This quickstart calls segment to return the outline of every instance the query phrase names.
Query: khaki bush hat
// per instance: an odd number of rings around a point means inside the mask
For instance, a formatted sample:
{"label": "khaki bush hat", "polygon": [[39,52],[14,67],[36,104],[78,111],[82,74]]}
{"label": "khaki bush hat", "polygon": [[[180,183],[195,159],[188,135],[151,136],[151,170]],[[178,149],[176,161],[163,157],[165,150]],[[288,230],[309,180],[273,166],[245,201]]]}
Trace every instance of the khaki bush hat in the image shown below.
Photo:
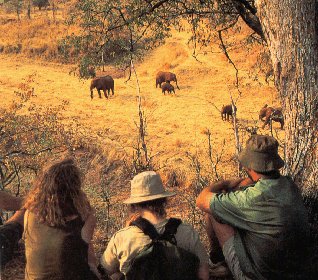
{"label": "khaki bush hat", "polygon": [[152,171],[147,171],[140,173],[134,177],[131,181],[131,194],[129,198],[124,201],[125,204],[129,204],[140,203],[142,202],[173,196],[177,193],[165,191],[162,181],[160,177],[156,172]]}
{"label": "khaki bush hat", "polygon": [[244,168],[245,167],[252,169],[257,172],[267,172],[277,170],[284,166],[284,162],[278,153],[278,142],[274,137],[262,135],[253,135],[247,140],[245,149],[243,149],[238,158]]}

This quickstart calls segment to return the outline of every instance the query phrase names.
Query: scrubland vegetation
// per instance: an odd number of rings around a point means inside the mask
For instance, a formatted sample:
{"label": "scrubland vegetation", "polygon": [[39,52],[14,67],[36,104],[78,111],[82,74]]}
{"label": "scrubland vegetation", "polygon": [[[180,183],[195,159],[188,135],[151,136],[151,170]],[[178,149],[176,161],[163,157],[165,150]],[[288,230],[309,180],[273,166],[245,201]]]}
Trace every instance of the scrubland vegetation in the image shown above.
{"label": "scrubland vegetation", "polygon": [[[205,185],[214,180],[238,176],[236,156],[236,149],[242,146],[250,133],[257,131],[263,134],[272,134],[280,140],[282,154],[285,134],[275,122],[272,129],[261,129],[262,124],[258,119],[258,111],[266,104],[279,106],[278,96],[269,73],[271,68],[265,47],[249,37],[249,31],[241,23],[240,34],[236,28],[227,31],[224,39],[228,47],[228,52],[238,70],[238,81],[235,69],[228,61],[217,42],[212,42],[207,46],[194,48],[186,21],[179,30],[173,30],[172,36],[145,56],[141,61],[134,61],[137,77],[133,72],[128,82],[129,69],[119,69],[108,65],[96,67],[97,75],[110,74],[115,80],[115,95],[108,100],[98,98],[96,91],[94,99],[90,100],[89,81],[75,76],[80,71],[72,64],[76,61],[79,51],[64,44],[64,38],[81,30],[77,25],[65,25],[66,16],[73,7],[72,1],[59,4],[53,16],[52,7],[40,9],[32,7],[29,20],[25,7],[18,16],[13,7],[7,4],[0,6],[0,93],[1,97],[0,154],[1,187],[21,195],[26,194],[44,164],[65,156],[74,156],[85,177],[85,189],[96,211],[98,224],[94,239],[95,248],[99,257],[113,233],[123,226],[127,213],[121,201],[129,195],[129,180],[140,170],[153,168],[162,175],[167,186],[177,192],[178,196],[170,201],[169,214],[183,219],[196,227],[205,241],[205,236],[201,214],[194,206],[196,196]],[[155,74],[160,70],[168,70],[177,74],[180,91],[176,90],[176,96],[163,96],[160,89],[155,89]],[[9,264],[2,273],[1,279],[23,279],[23,257],[20,251],[20,256]],[[223,105],[231,104],[231,95],[235,101],[238,108],[236,134],[232,122],[222,121],[220,111]]]}

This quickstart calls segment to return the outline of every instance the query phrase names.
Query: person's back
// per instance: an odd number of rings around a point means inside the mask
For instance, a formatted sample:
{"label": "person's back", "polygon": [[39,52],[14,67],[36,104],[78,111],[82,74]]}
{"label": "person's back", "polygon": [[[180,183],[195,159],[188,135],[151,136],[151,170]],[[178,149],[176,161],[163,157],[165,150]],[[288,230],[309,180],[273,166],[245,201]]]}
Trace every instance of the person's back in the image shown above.
{"label": "person's back", "polygon": [[[239,160],[248,175],[249,179],[224,180],[204,188],[197,199],[197,206],[207,213],[206,219],[209,239],[215,245],[215,235],[222,248],[224,258],[232,273],[236,279],[255,279],[259,280],[292,279],[310,279],[306,267],[311,262],[309,225],[307,215],[299,189],[290,178],[280,175],[279,169],[283,167],[284,162],[278,153],[278,143],[276,139],[270,136],[254,135],[247,140],[246,146],[239,155]],[[216,260],[221,259],[220,255],[213,251],[209,254]]]}
{"label": "person's back", "polygon": [[[102,257],[101,262],[105,268],[109,268],[110,264],[114,263],[113,260],[118,256],[120,257],[119,262],[121,272],[125,274],[129,269],[131,264],[134,259],[140,252],[144,248],[151,243],[151,238],[144,234],[142,230],[135,226],[128,226],[116,232],[108,244],[107,248]],[[198,256],[202,262],[207,262],[207,255],[200,241],[198,233],[189,225],[182,222],[179,226],[175,235],[178,247],[182,248]],[[159,234],[163,233],[168,220],[167,219],[157,224],[153,224]],[[112,250],[116,246],[116,253]]]}
{"label": "person's back", "polygon": [[64,160],[50,166],[38,179],[26,199],[24,206],[27,210],[24,219],[24,234],[26,253],[26,263],[25,278],[29,280],[39,280],[43,279],[58,280],[63,279],[76,280],[97,279],[97,271],[96,262],[91,241],[95,226],[95,220],[93,211],[85,194],[81,189],[82,182],[80,172],[72,160]]}
{"label": "person's back", "polygon": [[291,276],[295,278],[297,273],[303,274],[305,269],[301,269],[302,261],[306,259],[309,237],[309,229],[307,221],[307,214],[297,187],[288,177],[281,176],[277,179],[262,179],[254,185],[235,195],[244,198],[244,207],[252,209],[249,211],[244,211],[244,221],[240,222],[236,221],[237,229],[237,234],[235,238],[235,244],[238,251],[238,255],[245,260],[241,265],[244,270],[250,272],[252,276],[254,270],[258,274],[254,275],[259,279],[264,276],[267,279],[287,279]]}
{"label": "person's back", "polygon": [[38,279],[97,279],[91,277],[91,273],[88,264],[87,255],[88,245],[81,237],[81,232],[84,222],[78,217],[67,222],[65,226],[55,227],[51,227],[43,223],[39,222],[37,217],[32,212],[28,211],[25,214],[25,225],[24,236],[26,251],[26,258],[27,260],[25,272],[25,279]]}
{"label": "person's back", "polygon": [[[101,259],[101,264],[106,270],[112,279],[120,279],[114,277],[122,277],[126,275],[131,268],[133,263],[140,255],[141,251],[145,250],[152,241],[152,238],[136,225],[130,225],[131,222],[136,222],[141,218],[145,219],[149,227],[153,229],[152,225],[159,235],[164,234],[168,221],[165,210],[166,198],[176,194],[164,190],[163,184],[159,175],[152,171],[146,171],[135,176],[131,183],[131,196],[124,203],[130,204],[130,210],[133,215],[127,224],[129,225],[115,233],[112,237]],[[176,240],[177,246],[197,256],[192,258],[193,266],[189,266],[185,265],[185,272],[189,274],[196,275],[198,279],[208,280],[208,256],[201,242],[198,234],[192,226],[182,223],[178,225],[176,233],[174,235]],[[155,270],[152,275],[149,267],[145,268],[151,275],[148,279],[158,279],[164,272],[162,268],[155,265]],[[183,279],[178,275],[173,275],[173,279]],[[199,267],[197,271],[192,271],[192,267]],[[198,257],[200,264],[197,266],[195,264]],[[159,246],[152,248],[161,248]],[[138,278],[131,277],[137,280]]]}

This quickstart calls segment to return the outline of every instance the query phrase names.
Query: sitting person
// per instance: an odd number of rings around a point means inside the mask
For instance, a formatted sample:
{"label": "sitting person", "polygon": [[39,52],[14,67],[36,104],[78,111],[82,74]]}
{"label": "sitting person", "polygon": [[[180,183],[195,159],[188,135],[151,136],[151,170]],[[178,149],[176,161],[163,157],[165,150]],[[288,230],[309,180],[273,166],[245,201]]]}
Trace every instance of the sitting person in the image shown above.
{"label": "sitting person", "polygon": [[[310,279],[306,272],[306,263],[310,255],[309,246],[309,226],[306,212],[299,189],[289,177],[280,175],[279,170],[285,164],[278,153],[278,143],[275,138],[268,136],[254,135],[246,142],[246,147],[238,156],[250,179],[241,179],[221,181],[211,185],[202,190],[197,199],[197,206],[207,213],[207,230],[213,247],[215,235],[222,248],[225,260],[235,279]],[[212,251],[211,256],[213,262],[222,260],[222,254]],[[219,246],[214,246],[214,250]]]}
{"label": "sitting person", "polygon": [[[138,227],[134,225],[141,217],[145,219],[146,223],[150,223],[151,227],[155,230],[156,234],[163,234],[167,225],[171,219],[167,220],[165,208],[167,198],[176,194],[166,191],[165,192],[160,176],[153,171],[145,171],[135,176],[131,182],[131,196],[123,202],[129,204],[132,216],[127,226],[113,235],[101,259],[101,264],[111,278],[112,279],[120,279],[129,273],[132,263],[141,250],[151,243],[151,238],[147,235]],[[199,267],[196,277],[203,280],[207,280],[209,276],[208,265],[208,256],[200,240],[197,232],[189,225],[182,223],[177,226],[175,237],[177,246],[191,252],[198,259]],[[184,274],[184,278],[173,278],[176,279],[187,279]]]}
{"label": "sitting person", "polygon": [[21,208],[23,199],[18,197],[13,196],[4,191],[0,191],[0,209],[8,211],[17,211],[12,217],[5,222],[5,224],[0,226],[0,268],[2,267],[9,261],[13,258],[15,249],[17,248],[18,242],[21,239],[23,231],[23,224],[24,210],[18,210]]}
{"label": "sitting person", "polygon": [[24,206],[26,212],[24,218],[24,234],[26,257],[25,279],[49,279],[53,280],[62,279],[77,280],[98,279],[97,264],[92,245],[92,238],[96,222],[92,208],[85,194],[81,189],[82,185],[81,175],[79,170],[72,160],[65,160],[52,165],[42,173],[27,197]]}

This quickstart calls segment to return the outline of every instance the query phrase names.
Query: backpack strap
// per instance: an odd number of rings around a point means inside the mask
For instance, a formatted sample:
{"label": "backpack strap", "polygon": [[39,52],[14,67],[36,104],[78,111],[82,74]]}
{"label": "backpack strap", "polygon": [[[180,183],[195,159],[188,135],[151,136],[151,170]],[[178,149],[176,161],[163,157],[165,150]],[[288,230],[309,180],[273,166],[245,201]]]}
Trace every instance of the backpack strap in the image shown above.
{"label": "backpack strap", "polygon": [[142,230],[144,234],[148,235],[152,240],[154,240],[158,239],[160,235],[159,234],[153,225],[148,220],[141,217],[138,217],[136,220],[130,223],[130,226],[135,226]]}
{"label": "backpack strap", "polygon": [[175,235],[179,226],[182,222],[180,219],[174,218],[170,218],[165,226],[165,229],[163,233],[160,237],[160,239],[163,239],[168,241],[175,245],[177,245],[177,241],[176,240]]}

